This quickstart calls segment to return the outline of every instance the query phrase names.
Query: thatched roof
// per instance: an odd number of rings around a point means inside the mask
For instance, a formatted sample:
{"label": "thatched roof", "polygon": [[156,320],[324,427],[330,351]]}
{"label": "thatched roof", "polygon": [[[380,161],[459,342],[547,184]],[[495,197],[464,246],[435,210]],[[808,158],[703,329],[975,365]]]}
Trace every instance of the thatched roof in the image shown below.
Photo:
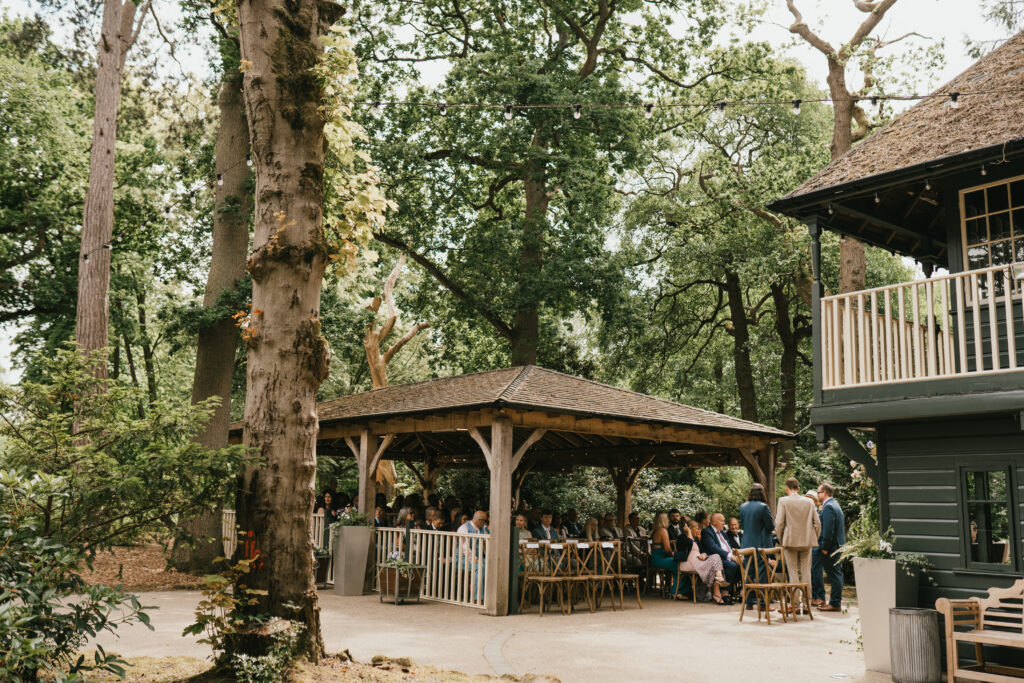
{"label": "thatched roof", "polygon": [[[784,208],[798,198],[826,189],[987,148],[993,148],[1024,139],[1024,32],[1020,32],[934,92],[936,96],[924,99],[880,129],[774,204],[773,208]],[[948,93],[959,92],[959,108],[951,108]]]}
{"label": "thatched roof", "polygon": [[379,418],[491,407],[505,407],[705,428],[785,438],[791,438],[791,434],[771,427],[679,403],[657,398],[534,366],[524,366],[397,385],[342,397],[319,403],[318,413],[321,424]]}

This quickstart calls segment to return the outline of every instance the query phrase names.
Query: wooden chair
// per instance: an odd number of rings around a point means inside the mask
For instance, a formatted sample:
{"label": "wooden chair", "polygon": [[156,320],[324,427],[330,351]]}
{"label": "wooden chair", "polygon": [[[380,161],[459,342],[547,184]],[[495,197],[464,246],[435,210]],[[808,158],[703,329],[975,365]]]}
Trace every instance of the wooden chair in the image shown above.
{"label": "wooden chair", "polygon": [[565,581],[560,573],[562,567],[568,564],[567,557],[568,552],[564,544],[555,544],[560,546],[553,551],[550,543],[530,543],[521,544],[523,571],[523,586],[519,612],[523,613],[530,588],[536,588],[539,599],[539,614],[543,616],[545,605],[545,598],[549,590],[553,590],[557,595],[559,606],[563,614],[566,612],[562,594]]}
{"label": "wooden chair", "polygon": [[615,541],[616,547],[615,551],[614,572],[615,580],[619,590],[620,600],[620,608],[623,607],[624,599],[624,588],[626,584],[632,582],[635,588],[638,608],[643,609],[640,594],[640,577],[638,573],[628,572],[624,572],[622,567],[623,563],[623,557],[625,545],[619,541]]}
{"label": "wooden chair", "polygon": [[[587,581],[588,589],[588,596],[592,610],[600,608],[604,595],[606,587],[612,598],[611,603],[614,611],[615,582],[616,578],[613,561],[613,555],[615,548],[615,543],[611,541],[597,541],[585,544],[587,548],[586,561],[581,564],[581,576]],[[580,543],[581,551],[584,544]]]}
{"label": "wooden chair", "polygon": [[758,582],[757,566],[758,548],[746,548],[732,551],[740,566],[741,578],[741,601],[740,622],[744,617],[748,595],[753,594],[757,603],[758,621],[761,617],[763,602],[765,616],[768,624],[771,624],[771,611],[769,607],[772,592],[775,588],[769,583],[762,583]]}
{"label": "wooden chair", "polygon": [[[786,622],[794,594],[799,590],[803,595],[803,604],[807,611],[808,616],[813,620],[813,614],[810,607],[811,589],[809,582],[788,582],[788,572],[782,547],[771,548],[760,549],[760,553],[765,565],[767,574],[767,582],[773,586],[769,593],[778,595],[784,622]],[[797,611],[793,611],[792,615],[795,623],[797,620]],[[769,560],[775,559],[774,564]]]}
{"label": "wooden chair", "polygon": [[[944,616],[947,659],[947,674],[949,682],[958,678],[982,681],[1002,682],[1019,681],[1024,677],[1024,668],[986,664],[983,646],[990,645],[1024,649],[1024,580],[1020,579],[1007,589],[990,588],[987,598],[974,597],[962,600],[939,598],[936,602],[936,609]],[[977,665],[960,666],[957,648],[959,643],[973,643]],[[967,631],[956,631],[958,627],[968,627]]]}

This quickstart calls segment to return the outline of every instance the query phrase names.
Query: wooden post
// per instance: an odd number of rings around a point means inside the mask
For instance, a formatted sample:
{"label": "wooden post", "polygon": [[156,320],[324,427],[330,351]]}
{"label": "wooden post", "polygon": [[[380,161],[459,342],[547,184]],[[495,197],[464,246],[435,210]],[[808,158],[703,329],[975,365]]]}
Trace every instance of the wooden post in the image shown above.
{"label": "wooden post", "polygon": [[370,472],[374,457],[378,449],[378,438],[367,430],[363,430],[360,436],[359,451],[357,455],[359,478],[359,512],[372,515],[374,511],[376,492],[375,468]]}
{"label": "wooden post", "polygon": [[768,445],[765,449],[758,453],[758,459],[765,476],[766,497],[773,514],[776,512],[775,508],[777,500],[777,484],[776,475],[778,444],[773,444]]}
{"label": "wooden post", "polygon": [[505,417],[497,417],[491,424],[490,455],[487,459],[490,470],[490,506],[489,517],[490,541],[486,560],[485,606],[486,614],[494,616],[506,616],[508,611],[511,554],[510,550],[512,494],[513,429],[511,421]]}

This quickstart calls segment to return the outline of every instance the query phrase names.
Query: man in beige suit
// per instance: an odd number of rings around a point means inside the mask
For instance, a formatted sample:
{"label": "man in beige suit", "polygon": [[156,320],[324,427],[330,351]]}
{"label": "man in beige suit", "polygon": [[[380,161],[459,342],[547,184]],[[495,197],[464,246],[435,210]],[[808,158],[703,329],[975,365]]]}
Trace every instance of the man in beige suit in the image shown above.
{"label": "man in beige suit", "polygon": [[[821,526],[816,507],[812,501],[800,493],[800,483],[794,478],[789,478],[786,482],[787,495],[779,499],[777,507],[776,532],[782,546],[790,583],[811,583],[811,550],[817,543]],[[798,592],[800,604],[804,599],[802,593]],[[810,610],[809,605],[804,606]]]}

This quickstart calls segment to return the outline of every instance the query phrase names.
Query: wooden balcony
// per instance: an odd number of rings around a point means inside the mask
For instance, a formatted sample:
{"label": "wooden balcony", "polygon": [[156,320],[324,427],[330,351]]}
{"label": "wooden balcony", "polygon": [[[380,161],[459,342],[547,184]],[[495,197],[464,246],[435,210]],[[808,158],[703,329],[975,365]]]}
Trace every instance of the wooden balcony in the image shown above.
{"label": "wooden balcony", "polygon": [[1024,317],[1021,305],[1022,276],[1014,277],[1012,265],[988,268],[821,298],[819,363],[822,390],[826,391],[952,378],[991,375],[1014,372],[1024,369]]}

